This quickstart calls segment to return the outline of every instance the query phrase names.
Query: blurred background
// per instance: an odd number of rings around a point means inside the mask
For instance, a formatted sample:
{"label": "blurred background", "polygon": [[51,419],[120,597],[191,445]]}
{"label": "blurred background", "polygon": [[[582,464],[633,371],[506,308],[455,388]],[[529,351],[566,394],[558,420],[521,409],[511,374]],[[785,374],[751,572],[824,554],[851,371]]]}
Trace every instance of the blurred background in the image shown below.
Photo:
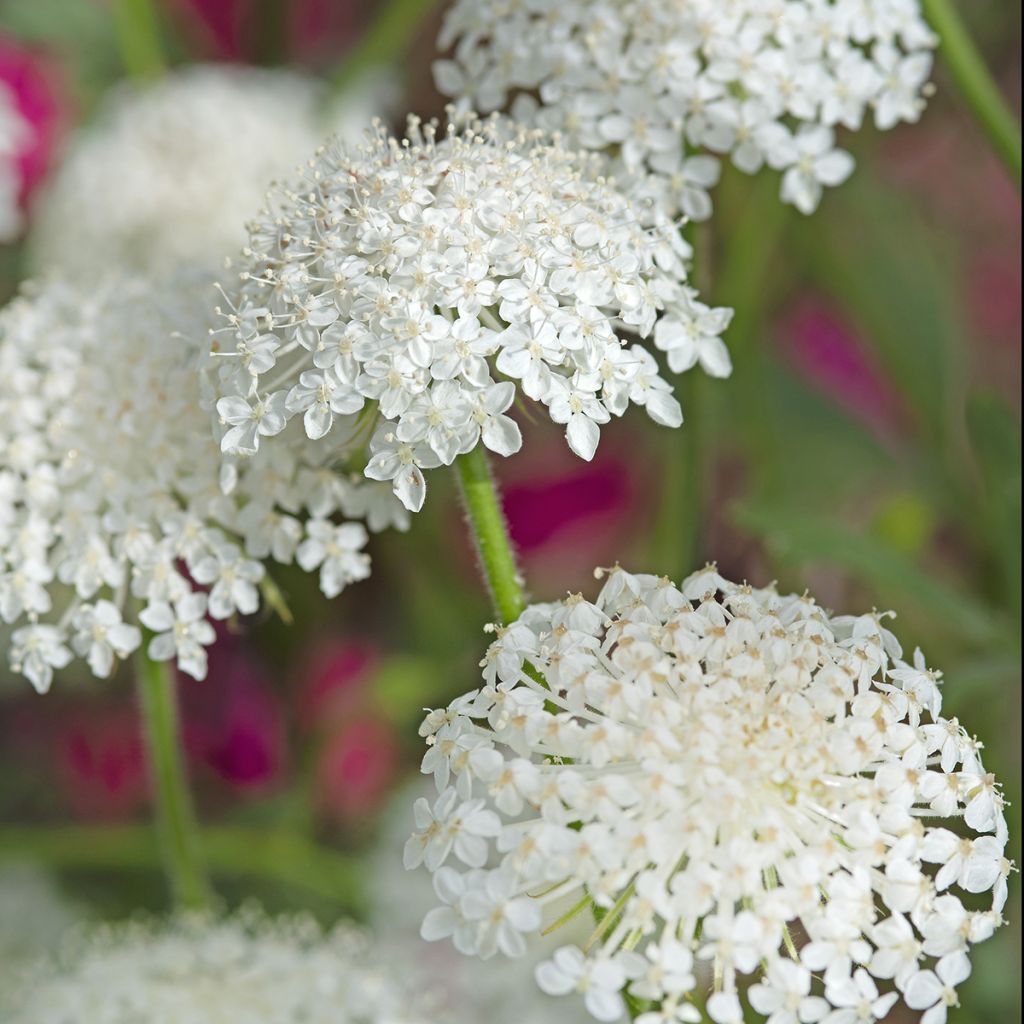
{"label": "blurred background", "polygon": [[[594,594],[593,566],[613,563],[680,576],[713,558],[728,576],[813,591],[822,603],[848,612],[893,608],[906,652],[919,645],[945,678],[944,709],[984,740],[986,765],[1002,781],[1010,807],[1011,857],[1021,863],[1020,198],[947,84],[940,64],[935,76],[938,91],[921,123],[881,136],[867,129],[843,141],[857,155],[858,171],[808,220],[777,202],[777,179],[728,173],[716,194],[716,216],[692,234],[701,289],[738,312],[727,338],[736,370],[728,382],[688,376],[679,386],[688,424],[675,433],[633,416],[607,430],[592,464],[575,459],[552,424],[524,422],[525,450],[498,468],[512,530],[533,597],[548,600],[572,589]],[[342,913],[373,918],[383,870],[398,878],[401,836],[422,748],[416,730],[422,712],[475,685],[489,611],[464,534],[453,480],[437,477],[412,533],[375,537],[373,578],[327,603],[304,573],[274,573],[296,620],[289,628],[273,617],[224,627],[205,682],[181,679],[185,743],[218,891],[231,903],[253,894],[271,909],[305,907],[327,922]],[[47,943],[66,920],[163,908],[166,896],[150,828],[144,758],[128,674],[105,682],[66,674],[43,699],[22,680],[0,679],[0,961]],[[221,62],[304,69],[333,101],[353,90],[378,114],[442,111],[429,73],[441,8],[421,0],[165,0],[157,5],[160,44],[169,65]],[[34,269],[33,226],[62,167],[127,71],[118,25],[100,0],[0,0],[0,90],[23,122],[3,185],[15,191],[19,215],[0,251],[0,293],[6,299]],[[1020,877],[1013,876],[1007,926],[977,951],[956,1022],[996,1022],[1020,1015]],[[961,5],[976,39],[1019,112],[1020,5],[979,0]]]}

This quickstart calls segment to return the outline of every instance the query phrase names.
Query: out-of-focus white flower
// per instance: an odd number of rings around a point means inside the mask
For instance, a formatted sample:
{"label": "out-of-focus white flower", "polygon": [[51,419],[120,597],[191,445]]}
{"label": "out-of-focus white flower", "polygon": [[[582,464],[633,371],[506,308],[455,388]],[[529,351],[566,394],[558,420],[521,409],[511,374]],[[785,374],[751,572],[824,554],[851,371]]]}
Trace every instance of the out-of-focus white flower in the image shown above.
{"label": "out-of-focus white flower", "polygon": [[402,964],[379,956],[366,936],[355,927],[343,924],[326,933],[311,919],[299,917],[272,920],[249,908],[223,921],[183,916],[164,924],[135,923],[85,930],[71,937],[59,956],[36,963],[7,996],[6,1024],[138,1024],[282,1024],[293,1021],[305,1024],[427,1024],[436,1020],[432,1001],[421,986],[412,987]]}
{"label": "out-of-focus white flower", "polygon": [[193,65],[150,83],[123,82],[108,98],[95,119],[70,140],[69,149],[50,186],[38,199],[30,241],[33,264],[42,273],[57,271],[91,278],[111,270],[154,275],[183,267],[212,266],[237,253],[245,239],[244,225],[259,207],[271,183],[309,158],[324,137],[336,132],[342,138],[357,135],[372,117],[383,112],[378,82],[368,82],[331,101],[320,81],[297,72],[228,65]]}
{"label": "out-of-focus white flower", "polygon": [[[562,925],[549,939],[531,939],[521,959],[496,956],[481,962],[458,954],[449,942],[423,941],[447,937],[470,953],[481,929],[492,939],[499,930],[466,913],[460,897],[468,890],[461,873],[443,868],[434,877],[434,887],[426,873],[405,870],[402,861],[402,846],[408,834],[409,804],[417,795],[430,794],[422,782],[400,791],[386,812],[368,880],[370,899],[370,920],[381,955],[401,964],[412,979],[422,979],[425,988],[434,989],[438,1004],[437,1020],[450,1024],[583,1024],[590,1019],[584,1007],[549,998],[536,987],[532,978],[536,965],[568,940],[585,941],[589,930],[587,915],[579,915]],[[548,908],[544,920],[531,929],[537,932],[571,909],[571,904]],[[525,934],[513,925],[510,932],[513,943]],[[457,891],[446,891],[445,881],[455,879]],[[443,907],[435,907],[439,899],[448,899]],[[498,928],[504,927],[503,917],[498,918]],[[431,921],[423,923],[429,911]]]}
{"label": "out-of-focus white flower", "polygon": [[623,991],[648,1008],[645,1023],[692,1020],[695,1001],[718,1024],[741,1024],[744,1001],[776,1024],[845,1024],[882,1018],[897,1000],[928,1013],[928,1024],[940,1024],[969,968],[965,953],[999,924],[1011,865],[1004,855],[1007,833],[998,784],[982,767],[978,745],[956,721],[940,718],[937,679],[918,654],[909,666],[883,615],[836,616],[809,597],[730,583],[710,565],[676,587],[667,579],[612,570],[595,604],[575,594],[560,603],[532,605],[494,640],[482,664],[485,686],[461,697],[444,712],[431,712],[420,731],[430,747],[422,765],[441,791],[433,806],[420,802],[406,864],[424,859],[448,908],[462,909],[466,925],[432,928],[431,939],[451,934],[460,951],[485,955],[494,942],[465,910],[499,888],[503,905],[529,899],[541,916],[551,901],[564,901],[593,916],[588,940],[564,946],[536,970],[539,987],[551,994],[579,992],[597,1020],[614,1020],[623,1012]]}
{"label": "out-of-focus white flower", "polygon": [[102,678],[144,642],[140,624],[153,633],[147,649],[152,659],[174,660],[181,669],[201,679],[206,674],[206,648],[215,638],[211,622],[256,611],[266,558],[319,570],[323,589],[331,597],[369,573],[365,527],[337,518],[369,514],[375,526],[401,525],[401,510],[385,512],[380,497],[360,494],[373,486],[323,470],[304,443],[298,447],[286,435],[275,449],[239,466],[225,465],[213,436],[212,411],[202,393],[201,363],[206,359],[208,289],[187,277],[165,282],[158,294],[149,282],[121,279],[84,288],[55,283],[28,290],[0,313],[0,622],[11,628],[9,661],[42,692],[50,686],[53,674],[78,655]]}
{"label": "out-of-focus white flower", "polygon": [[9,86],[0,79],[0,242],[6,242],[15,238],[21,230],[23,221],[20,200],[22,182],[16,161],[31,140],[32,129],[21,113]]}
{"label": "out-of-focus white flower", "polygon": [[592,459],[602,424],[638,404],[660,425],[680,426],[683,414],[642,340],[651,337],[681,369],[699,362],[709,373],[724,377],[731,367],[719,336],[729,321],[729,310],[709,311],[684,282],[689,248],[674,226],[659,215],[646,227],[647,211],[599,175],[599,159],[567,150],[556,139],[500,121],[469,120],[437,137],[436,127],[412,119],[401,143],[380,130],[352,154],[332,147],[322,150],[302,181],[272,197],[270,209],[254,222],[239,285],[230,296],[229,324],[216,337],[223,449],[241,456],[274,445],[274,436],[291,420],[300,419],[313,448],[329,443],[364,464],[367,478],[388,482],[408,510],[419,511],[427,492],[423,470],[446,464],[480,444],[506,457],[522,445],[518,426],[507,414],[518,392],[546,406],[576,455]]}
{"label": "out-of-focus white flower", "polygon": [[7,990],[16,970],[26,962],[51,952],[67,931],[85,919],[85,911],[62,893],[52,878],[40,869],[28,864],[10,863],[0,867],[0,994]]}
{"label": "out-of-focus white flower", "polygon": [[457,0],[449,10],[439,41],[442,49],[455,48],[451,58],[434,65],[439,90],[486,112],[510,105],[515,118],[565,132],[574,144],[611,154],[614,173],[665,211],[701,221],[712,212],[708,194],[719,176],[715,154],[728,155],[743,172],[756,173],[766,163],[784,172],[781,198],[808,214],[817,207],[822,187],[839,184],[853,171],[852,157],[831,145],[832,128],[858,129],[869,112],[881,130],[918,119],[923,109],[936,39],[923,18],[918,0],[643,0],[533,0],[525,4],[493,0]]}

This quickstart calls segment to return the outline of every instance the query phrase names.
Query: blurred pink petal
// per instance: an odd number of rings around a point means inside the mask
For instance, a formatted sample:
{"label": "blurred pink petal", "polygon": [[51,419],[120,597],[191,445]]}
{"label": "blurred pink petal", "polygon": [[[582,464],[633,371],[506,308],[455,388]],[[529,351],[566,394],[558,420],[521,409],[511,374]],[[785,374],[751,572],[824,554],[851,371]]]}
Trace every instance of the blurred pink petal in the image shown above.
{"label": "blurred pink petal", "polygon": [[348,722],[328,740],[320,756],[317,769],[318,801],[328,813],[350,823],[373,813],[385,798],[395,779],[399,763],[399,749],[392,727],[383,719],[372,714],[365,714]]}
{"label": "blurred pink petal", "polygon": [[356,701],[361,700],[378,664],[379,654],[374,647],[359,641],[330,641],[315,650],[300,690],[299,701],[299,717],[303,728],[310,729],[331,716],[332,711]]}
{"label": "blurred pink petal", "polygon": [[240,789],[263,789],[279,778],[285,767],[287,747],[282,706],[270,683],[267,673],[251,653],[232,640],[221,640],[211,650],[209,676],[202,684],[180,676],[180,686],[185,744],[192,763],[206,765],[231,786]]}
{"label": "blurred pink petal", "polygon": [[58,778],[67,800],[78,817],[87,820],[118,820],[130,817],[148,803],[149,789],[143,744],[134,707],[114,707],[106,706],[72,711],[59,724],[55,739],[55,755]]}
{"label": "blurred pink petal", "polygon": [[29,127],[30,133],[15,159],[20,177],[20,203],[25,207],[50,166],[59,136],[63,113],[52,69],[47,68],[43,59],[23,48],[7,36],[0,36],[0,79],[10,90],[20,114]]}
{"label": "blurred pink petal", "polygon": [[874,365],[869,353],[847,323],[822,300],[815,296],[804,296],[783,322],[782,337],[792,363],[803,376],[820,390],[856,417],[878,430],[891,433],[901,420],[899,400],[895,392]]}

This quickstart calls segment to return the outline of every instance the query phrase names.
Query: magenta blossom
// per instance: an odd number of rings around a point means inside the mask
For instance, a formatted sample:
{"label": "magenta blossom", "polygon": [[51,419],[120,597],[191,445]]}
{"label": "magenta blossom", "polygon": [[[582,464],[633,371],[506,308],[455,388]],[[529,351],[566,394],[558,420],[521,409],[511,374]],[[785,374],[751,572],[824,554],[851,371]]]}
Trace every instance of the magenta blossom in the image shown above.
{"label": "magenta blossom", "polygon": [[851,414],[880,433],[891,434],[899,427],[902,415],[899,399],[891,386],[876,367],[869,352],[847,322],[822,299],[812,294],[800,299],[783,323],[782,338],[791,361],[808,381]]}

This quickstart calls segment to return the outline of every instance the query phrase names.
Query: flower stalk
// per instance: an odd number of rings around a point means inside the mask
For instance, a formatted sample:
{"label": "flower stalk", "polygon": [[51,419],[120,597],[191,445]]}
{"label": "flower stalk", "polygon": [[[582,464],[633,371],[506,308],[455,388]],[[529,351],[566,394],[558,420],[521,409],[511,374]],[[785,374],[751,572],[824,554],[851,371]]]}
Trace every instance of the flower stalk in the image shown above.
{"label": "flower stalk", "polygon": [[483,573],[501,624],[507,624],[517,619],[526,606],[525,595],[496,485],[483,447],[479,445],[467,453],[459,456],[455,463],[465,504],[467,518],[477,549]]}
{"label": "flower stalk", "polygon": [[1019,189],[1021,184],[1022,155],[1020,126],[972,40],[952,0],[924,0],[923,5],[928,20],[940,39],[940,51],[947,67],[970,111]]}
{"label": "flower stalk", "polygon": [[130,77],[141,79],[153,79],[161,76],[165,69],[157,14],[150,0],[112,0],[112,10],[119,49],[126,70]]}
{"label": "flower stalk", "polygon": [[145,733],[152,790],[156,809],[157,829],[165,869],[175,903],[187,908],[202,908],[209,904],[211,891],[203,866],[198,828],[184,765],[173,671],[168,662],[155,662],[141,653],[137,659],[137,681],[141,714]]}

